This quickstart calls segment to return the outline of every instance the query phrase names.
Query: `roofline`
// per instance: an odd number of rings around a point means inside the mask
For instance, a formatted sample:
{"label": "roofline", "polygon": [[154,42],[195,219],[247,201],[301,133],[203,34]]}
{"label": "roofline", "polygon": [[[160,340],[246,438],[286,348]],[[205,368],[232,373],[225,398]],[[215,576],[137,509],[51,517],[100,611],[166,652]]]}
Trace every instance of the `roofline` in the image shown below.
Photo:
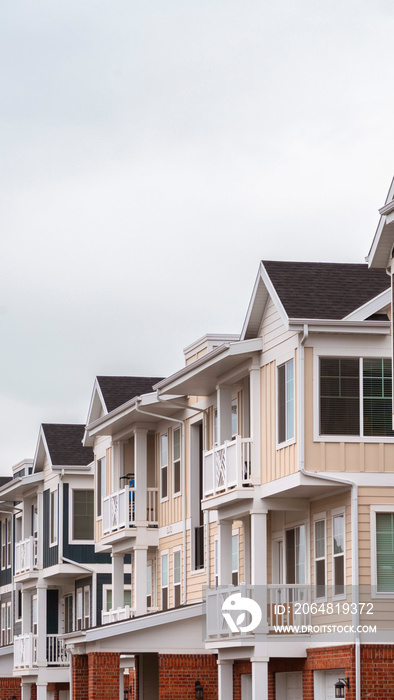
{"label": "roofline", "polygon": [[38,472],[23,477],[19,477],[15,479],[12,479],[0,488],[0,501],[3,496],[7,495],[7,492],[12,492],[17,485],[19,486],[22,483],[29,485],[33,485],[40,482],[44,480],[44,476],[43,472]]}
{"label": "roofline", "polygon": [[282,321],[285,327],[288,328],[289,318],[275,287],[264,265],[264,261],[260,261],[259,268],[249,304],[245,320],[241,331],[240,340],[244,340],[246,335],[258,289],[259,280],[261,279],[266,288],[268,294],[271,298],[275,305]]}
{"label": "roofline", "polygon": [[356,309],[352,312],[346,316],[345,316],[343,320],[366,320],[366,318],[376,312],[384,306],[387,306],[391,301],[391,291],[390,286],[387,289],[361,306]]}
{"label": "roofline", "polygon": [[185,354],[191,351],[197,347],[205,340],[213,342],[218,341],[222,341],[221,345],[222,344],[230,342],[237,342],[240,338],[239,334],[223,334],[207,333],[202,336],[187,346],[182,349]]}
{"label": "roofline", "polygon": [[289,329],[299,331],[303,331],[303,326],[307,324],[309,332],[324,332],[324,328],[329,332],[337,332],[344,333],[347,329],[349,333],[372,334],[381,334],[386,335],[390,333],[391,325],[390,321],[347,320],[343,319],[338,320],[332,319],[325,319],[291,318],[289,321]]}
{"label": "roofline", "polygon": [[394,177],[393,177],[386,197],[384,206],[378,209],[380,216],[374,236],[369,252],[365,259],[370,268],[372,266],[373,262],[380,239],[384,226],[384,217],[392,211],[391,206],[392,202],[393,202],[392,198],[394,193]]}

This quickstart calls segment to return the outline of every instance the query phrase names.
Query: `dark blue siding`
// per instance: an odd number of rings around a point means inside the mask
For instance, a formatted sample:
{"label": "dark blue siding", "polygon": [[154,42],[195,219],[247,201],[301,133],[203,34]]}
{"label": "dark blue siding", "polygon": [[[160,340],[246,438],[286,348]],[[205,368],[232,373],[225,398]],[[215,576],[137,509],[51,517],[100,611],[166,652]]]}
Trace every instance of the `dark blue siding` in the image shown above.
{"label": "dark blue siding", "polygon": [[65,558],[82,563],[102,563],[107,564],[111,563],[111,558],[109,553],[96,553],[94,545],[82,544],[69,544],[69,484],[64,482],[63,487],[63,553]]}
{"label": "dark blue siding", "polygon": [[50,546],[50,489],[43,491],[44,527],[43,538],[43,565],[45,569],[58,563],[58,545]]}

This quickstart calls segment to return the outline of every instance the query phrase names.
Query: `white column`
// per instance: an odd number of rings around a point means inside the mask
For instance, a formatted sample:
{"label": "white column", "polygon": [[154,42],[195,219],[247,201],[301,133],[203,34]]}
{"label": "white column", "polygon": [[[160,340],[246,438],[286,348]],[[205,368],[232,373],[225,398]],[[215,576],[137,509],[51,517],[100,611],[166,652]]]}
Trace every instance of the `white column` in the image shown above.
{"label": "white column", "polygon": [[233,700],[233,660],[222,660],[218,659],[218,700]]}
{"label": "white column", "polygon": [[134,548],[134,597],[136,612],[137,615],[141,615],[146,614],[147,610],[147,546],[138,546]]}
{"label": "white column", "polygon": [[219,585],[231,585],[232,581],[232,521],[219,520],[218,525],[218,581]]}
{"label": "white column", "polygon": [[250,517],[251,523],[251,584],[267,586],[267,512],[252,512]]}
{"label": "white column", "polygon": [[[47,630],[47,588],[40,585],[37,588],[37,627],[38,631],[37,636],[37,666],[46,666],[47,664],[46,652]],[[37,688],[37,700],[39,700],[38,693],[38,685]],[[45,699],[46,697],[46,683],[45,685]]]}
{"label": "white column", "polygon": [[249,585],[251,581],[251,542],[250,521],[250,517],[243,518],[244,545],[244,582]]}
{"label": "white column", "polygon": [[124,554],[112,554],[112,608],[122,608],[124,604]]}
{"label": "white column", "polygon": [[135,513],[136,521],[146,522],[147,518],[147,430],[136,429],[134,436],[134,467],[136,490],[136,496]]}
{"label": "white column", "polygon": [[30,700],[31,696],[31,684],[22,683],[21,686],[21,700]]}
{"label": "white column", "polygon": [[46,700],[47,698],[47,684],[45,683],[37,683],[37,700]]}
{"label": "white column", "polygon": [[23,635],[31,633],[31,592],[22,589],[22,633]]}
{"label": "white column", "polygon": [[252,665],[252,700],[268,700],[268,659],[251,658]]}
{"label": "white column", "polygon": [[260,445],[261,425],[260,406],[261,380],[259,367],[253,367],[250,371],[250,435],[252,439],[251,454],[252,476],[258,479],[258,483],[261,483],[261,449]]}
{"label": "white column", "polygon": [[219,444],[222,444],[226,440],[231,440],[232,434],[232,427],[231,423],[232,419],[231,407],[232,397],[232,389],[228,386],[219,386],[217,389],[217,398],[218,420],[218,436]]}
{"label": "white column", "polygon": [[[38,533],[44,533],[44,519],[43,498],[43,494],[42,490],[37,493],[37,507],[38,529]],[[38,540],[37,544],[38,548],[38,567],[40,570],[43,566],[43,536],[38,536]]]}

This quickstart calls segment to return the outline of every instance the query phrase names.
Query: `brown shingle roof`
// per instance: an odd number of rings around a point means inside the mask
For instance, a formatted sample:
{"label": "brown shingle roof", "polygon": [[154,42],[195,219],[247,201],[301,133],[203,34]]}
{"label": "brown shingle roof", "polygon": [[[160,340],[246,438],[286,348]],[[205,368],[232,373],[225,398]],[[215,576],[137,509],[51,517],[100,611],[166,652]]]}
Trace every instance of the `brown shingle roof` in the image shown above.
{"label": "brown shingle roof", "polygon": [[150,377],[116,376],[98,376],[97,378],[108,412],[110,412],[136,396],[151,392],[153,385],[162,380],[164,377]]}
{"label": "brown shingle roof", "polygon": [[42,424],[42,426],[53,466],[86,466],[92,462],[94,458],[92,447],[83,447],[82,442],[85,427],[84,425],[74,424]]}
{"label": "brown shingle roof", "polygon": [[371,269],[365,264],[266,261],[262,261],[289,318],[331,319],[336,320],[342,319],[353,311],[390,287],[390,280],[384,269]]}

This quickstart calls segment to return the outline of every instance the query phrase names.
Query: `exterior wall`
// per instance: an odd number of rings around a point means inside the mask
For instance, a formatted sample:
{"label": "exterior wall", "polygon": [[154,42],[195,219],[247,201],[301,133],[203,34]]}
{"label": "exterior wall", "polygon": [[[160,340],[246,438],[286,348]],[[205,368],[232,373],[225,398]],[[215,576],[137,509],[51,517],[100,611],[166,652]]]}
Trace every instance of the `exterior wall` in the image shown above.
{"label": "exterior wall", "polygon": [[[180,426],[177,424],[171,426],[167,422],[159,424],[158,432],[156,436],[156,460],[158,476],[157,481],[159,489],[159,527],[166,526],[182,520],[182,492],[179,496],[173,497],[173,466],[172,462],[173,456],[173,446],[172,442],[173,430]],[[160,436],[164,434],[168,434],[168,484],[167,482],[168,498],[161,502],[160,483]],[[186,487],[182,483],[182,488]]]}
{"label": "exterior wall", "polygon": [[2,700],[12,700],[13,697],[16,697],[16,700],[21,700],[21,678],[0,678],[0,696]]}
{"label": "exterior wall", "polygon": [[213,700],[218,697],[217,666],[216,658],[212,655],[193,655],[182,654],[178,655],[159,655],[159,700],[194,700],[195,696],[195,682],[199,680],[204,689],[204,697],[208,700]]}
{"label": "exterior wall", "polygon": [[110,464],[111,456],[111,448],[110,450],[111,439],[106,436],[100,436],[95,439],[93,450],[94,448],[95,460],[94,466],[95,476],[94,486],[95,492],[95,502],[94,506],[95,520],[95,542],[100,542],[102,535],[102,519],[97,517],[97,460],[106,457],[106,495],[110,494],[111,474]]}
{"label": "exterior wall", "polygon": [[263,338],[264,346],[264,351],[272,350],[272,349],[296,335],[293,331],[287,331],[279,314],[271,298],[269,298],[264,311],[262,322],[258,335]]}
{"label": "exterior wall", "polygon": [[359,567],[360,585],[371,586],[371,513],[370,509],[371,505],[389,505],[393,507],[394,512],[394,489],[389,490],[384,488],[360,488],[359,489]]}
{"label": "exterior wall", "polygon": [[[119,700],[119,688],[120,674],[119,663],[120,655],[116,653],[93,652],[88,654],[88,700]],[[75,700],[82,700],[79,696],[74,694]]]}
{"label": "exterior wall", "polygon": [[87,654],[79,655],[72,654],[72,700],[89,700],[88,665],[88,658]]}
{"label": "exterior wall", "polygon": [[327,583],[329,589],[333,584],[333,568],[332,535],[332,510],[345,507],[345,585],[351,585],[352,581],[352,558],[351,535],[351,495],[348,490],[347,492],[326,498],[312,501],[310,507],[310,550],[311,572],[311,585],[315,586],[314,547],[314,518],[317,514],[325,512],[326,516],[326,551]]}

